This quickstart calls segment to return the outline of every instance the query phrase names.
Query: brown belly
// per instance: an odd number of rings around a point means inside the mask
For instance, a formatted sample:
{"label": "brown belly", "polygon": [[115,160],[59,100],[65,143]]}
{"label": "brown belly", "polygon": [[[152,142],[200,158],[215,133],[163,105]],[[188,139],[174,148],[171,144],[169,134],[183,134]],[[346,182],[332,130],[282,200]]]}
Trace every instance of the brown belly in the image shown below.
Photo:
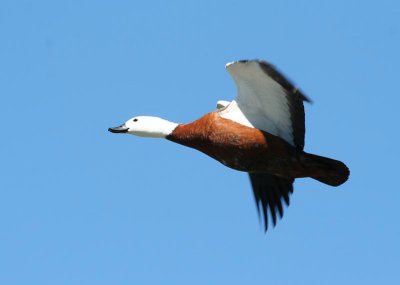
{"label": "brown belly", "polygon": [[[268,140],[264,143],[255,142],[251,140],[243,142],[237,145],[232,143],[226,144],[219,144],[212,140],[211,140],[209,145],[205,143],[206,147],[198,147],[197,149],[222,163],[226,166],[240,171],[253,172],[260,172],[273,174],[281,176],[289,177],[293,176],[289,173],[297,168],[297,157],[296,152],[291,150],[291,148],[287,148],[283,145],[276,145],[274,141]],[[237,135],[232,138],[237,140]]]}

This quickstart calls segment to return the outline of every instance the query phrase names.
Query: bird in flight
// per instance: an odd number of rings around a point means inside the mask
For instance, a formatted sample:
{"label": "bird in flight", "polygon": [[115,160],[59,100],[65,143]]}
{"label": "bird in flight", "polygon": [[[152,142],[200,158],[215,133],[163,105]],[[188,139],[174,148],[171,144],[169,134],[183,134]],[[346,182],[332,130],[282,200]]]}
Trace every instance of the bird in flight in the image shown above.
{"label": "bird in flight", "polygon": [[234,80],[237,90],[237,97],[232,101],[217,101],[217,110],[208,113],[193,122],[185,124],[174,123],[157,117],[147,116],[137,116],[130,119],[120,126],[108,129],[113,133],[123,133],[146,137],[164,138],[171,141],[200,151],[213,158],[226,166],[239,171],[248,172],[258,212],[262,212],[265,230],[267,232],[269,221],[276,225],[278,215],[281,219],[283,215],[283,203],[289,205],[294,179],[299,178],[309,177],[331,186],[339,186],[347,180],[350,172],[346,165],[340,161],[304,152],[305,123],[304,102],[311,101],[269,62],[258,60],[241,60],[226,64],[226,68]]}

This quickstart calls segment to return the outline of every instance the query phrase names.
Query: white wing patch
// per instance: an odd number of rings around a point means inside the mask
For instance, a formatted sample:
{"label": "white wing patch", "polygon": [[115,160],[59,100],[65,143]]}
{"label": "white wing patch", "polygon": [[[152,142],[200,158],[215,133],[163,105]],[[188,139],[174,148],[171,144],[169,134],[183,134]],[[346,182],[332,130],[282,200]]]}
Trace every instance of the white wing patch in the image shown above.
{"label": "white wing patch", "polygon": [[247,126],[257,128],[280,137],[294,146],[293,129],[290,111],[285,91],[282,86],[262,70],[258,61],[240,61],[227,64],[226,68],[233,78],[237,88],[237,98],[225,109],[220,111],[220,116],[234,121]]}

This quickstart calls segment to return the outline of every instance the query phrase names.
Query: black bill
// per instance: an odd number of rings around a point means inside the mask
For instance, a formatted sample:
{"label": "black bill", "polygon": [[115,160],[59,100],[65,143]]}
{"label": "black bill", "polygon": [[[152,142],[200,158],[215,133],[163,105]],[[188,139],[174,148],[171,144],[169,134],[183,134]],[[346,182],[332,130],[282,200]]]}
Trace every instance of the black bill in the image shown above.
{"label": "black bill", "polygon": [[128,128],[123,125],[122,126],[111,128],[110,128],[107,130],[113,133],[126,133],[128,132]]}

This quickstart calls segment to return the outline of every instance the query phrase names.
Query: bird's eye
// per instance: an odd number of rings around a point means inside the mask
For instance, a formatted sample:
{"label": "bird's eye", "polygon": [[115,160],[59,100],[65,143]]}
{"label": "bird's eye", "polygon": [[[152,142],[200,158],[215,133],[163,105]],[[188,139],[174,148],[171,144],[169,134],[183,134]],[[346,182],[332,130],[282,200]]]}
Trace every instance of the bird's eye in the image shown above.
{"label": "bird's eye", "polygon": [[136,118],[132,120],[134,121],[132,122],[137,122],[139,120]]}

